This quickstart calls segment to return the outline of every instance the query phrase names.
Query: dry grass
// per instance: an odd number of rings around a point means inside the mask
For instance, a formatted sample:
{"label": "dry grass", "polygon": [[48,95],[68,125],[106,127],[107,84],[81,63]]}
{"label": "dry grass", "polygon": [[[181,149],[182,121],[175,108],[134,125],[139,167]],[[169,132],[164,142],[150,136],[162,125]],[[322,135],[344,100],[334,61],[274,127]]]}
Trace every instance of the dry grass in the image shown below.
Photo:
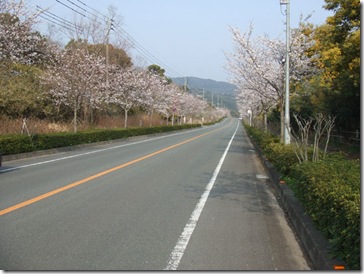
{"label": "dry grass", "polygon": [[[63,122],[49,122],[51,121],[33,119],[31,118],[26,120],[26,127],[23,126],[23,119],[11,119],[0,117],[0,135],[9,134],[17,134],[22,133],[27,134],[27,128],[30,134],[39,134],[61,132],[73,132],[73,125],[71,122],[67,123]],[[82,131],[90,129],[109,129],[124,128],[124,119],[123,115],[118,117],[103,117],[99,118],[97,122],[93,124],[82,123],[78,125],[78,130]],[[143,127],[162,125],[167,123],[159,116],[157,114],[150,119],[150,117],[146,115],[140,115],[136,116],[128,117],[128,127],[138,127],[145,126]]]}
{"label": "dry grass", "polygon": [[47,121],[43,120],[29,119],[26,120],[26,127],[24,126],[23,119],[14,119],[0,118],[0,134],[16,134],[25,133],[25,134],[29,131],[30,134],[43,133],[66,132],[72,130],[72,125],[65,123],[54,123]]}

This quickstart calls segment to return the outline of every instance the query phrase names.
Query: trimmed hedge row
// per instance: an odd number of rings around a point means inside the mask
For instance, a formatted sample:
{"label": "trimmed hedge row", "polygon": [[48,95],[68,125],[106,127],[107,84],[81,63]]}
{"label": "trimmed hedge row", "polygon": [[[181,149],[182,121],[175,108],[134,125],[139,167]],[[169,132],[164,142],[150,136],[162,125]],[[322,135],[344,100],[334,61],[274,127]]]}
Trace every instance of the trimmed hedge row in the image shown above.
{"label": "trimmed hedge row", "polygon": [[289,176],[295,179],[297,196],[302,203],[307,213],[311,216],[317,227],[329,239],[332,255],[337,256],[345,261],[351,269],[360,270],[360,168],[360,164],[359,160],[355,161],[328,157],[328,159],[316,163],[308,162],[303,163],[292,168]]}
{"label": "trimmed hedge row", "polygon": [[319,230],[322,231],[329,241],[331,250],[331,255],[345,261],[350,269],[356,270],[360,270],[360,186],[360,160],[348,160],[339,154],[332,154],[327,156],[326,159],[318,162],[305,162],[300,165],[291,145],[283,145],[278,142],[276,138],[255,128],[245,125],[248,133],[261,149],[270,162],[287,178],[287,182],[305,209],[306,213],[310,215]]}
{"label": "trimmed hedge row", "polygon": [[19,135],[15,134],[7,135],[0,135],[0,152],[4,155],[8,155],[29,152],[54,148],[64,147],[88,143],[121,139],[134,136],[152,134],[184,129],[191,128],[201,127],[200,123],[191,125],[160,126],[153,127],[135,128],[104,130],[92,130],[75,133],[63,132],[65,133],[40,134],[36,134],[30,137],[26,135]]}

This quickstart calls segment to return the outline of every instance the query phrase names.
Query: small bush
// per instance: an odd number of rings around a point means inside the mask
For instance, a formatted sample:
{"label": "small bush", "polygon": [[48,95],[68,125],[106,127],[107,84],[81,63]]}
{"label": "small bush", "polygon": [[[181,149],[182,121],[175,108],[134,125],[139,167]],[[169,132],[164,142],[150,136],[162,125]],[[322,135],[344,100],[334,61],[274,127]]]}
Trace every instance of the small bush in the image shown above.
{"label": "small bush", "polygon": [[264,153],[269,161],[273,163],[273,164],[280,172],[284,174],[288,174],[290,171],[291,167],[298,163],[298,160],[295,153],[293,148],[292,145],[284,145],[280,143],[269,143],[265,145]]}
{"label": "small bush", "polygon": [[260,148],[264,150],[266,147],[268,145],[272,143],[279,143],[279,139],[275,136],[267,132],[262,131],[257,128],[251,126],[245,125],[245,127],[249,136],[251,136]]}
{"label": "small bush", "polygon": [[249,135],[257,144],[262,150],[264,154],[267,158],[280,172],[284,174],[288,174],[291,166],[299,162],[292,146],[290,145],[287,146],[280,143],[280,140],[275,136],[271,134],[258,129],[254,127],[245,125],[247,131]]}

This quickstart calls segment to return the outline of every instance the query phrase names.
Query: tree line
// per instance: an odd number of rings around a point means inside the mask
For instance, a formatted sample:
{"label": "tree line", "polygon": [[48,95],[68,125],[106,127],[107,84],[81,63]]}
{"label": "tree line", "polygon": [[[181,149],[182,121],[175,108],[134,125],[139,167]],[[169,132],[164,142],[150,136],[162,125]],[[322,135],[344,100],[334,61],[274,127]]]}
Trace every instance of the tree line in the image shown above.
{"label": "tree line", "polygon": [[151,116],[158,114],[165,119],[166,123],[202,121],[218,119],[226,115],[225,110],[214,108],[206,102],[192,95],[173,83],[164,74],[164,70],[157,65],[152,65],[146,68],[136,67],[125,50],[125,46],[122,42],[112,44],[105,41],[105,30],[93,21],[74,26],[73,31],[82,27],[87,36],[76,35],[64,46],[34,30],[34,26],[43,11],[32,11],[27,8],[24,1],[12,0],[3,0],[0,4],[0,116],[11,118],[21,118],[34,117],[39,119],[72,121],[76,132],[80,122],[94,123],[102,114],[111,116],[120,115],[124,116],[124,127],[128,127],[128,117],[130,113],[141,112]]}
{"label": "tree line", "polygon": [[[299,27],[291,30],[289,51],[290,57],[290,112],[292,116],[297,115],[303,119],[308,119],[322,113],[325,117],[335,117],[336,129],[352,131],[360,128],[360,0],[325,0],[324,8],[334,13],[328,17],[325,24],[315,26],[309,22],[308,18],[300,20]],[[227,60],[227,67],[233,77],[233,83],[237,85],[237,102],[241,116],[247,116],[248,111],[254,116],[263,120],[266,128],[269,120],[274,122],[279,116],[282,139],[284,126],[285,80],[285,41],[264,36],[253,36],[254,29],[252,25],[245,33],[235,28],[230,29],[235,47],[233,51],[226,54]],[[295,119],[291,119],[292,127],[296,127]]]}

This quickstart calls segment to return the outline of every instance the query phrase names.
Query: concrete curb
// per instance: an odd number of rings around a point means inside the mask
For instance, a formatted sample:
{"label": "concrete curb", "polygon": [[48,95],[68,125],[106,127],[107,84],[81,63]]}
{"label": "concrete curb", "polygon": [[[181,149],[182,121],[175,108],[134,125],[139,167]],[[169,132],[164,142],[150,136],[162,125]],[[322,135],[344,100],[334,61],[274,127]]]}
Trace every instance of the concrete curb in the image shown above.
{"label": "concrete curb", "polygon": [[335,266],[344,266],[347,270],[347,265],[343,261],[336,259],[332,259],[329,253],[329,241],[324,237],[323,233],[317,230],[311,218],[305,212],[300,202],[294,195],[293,191],[286,185],[280,183],[280,178],[281,176],[269,161],[265,157],[260,149],[252,139],[251,141],[259,155],[268,174],[281,200],[283,205],[301,240],[306,250],[317,270],[335,270]]}

